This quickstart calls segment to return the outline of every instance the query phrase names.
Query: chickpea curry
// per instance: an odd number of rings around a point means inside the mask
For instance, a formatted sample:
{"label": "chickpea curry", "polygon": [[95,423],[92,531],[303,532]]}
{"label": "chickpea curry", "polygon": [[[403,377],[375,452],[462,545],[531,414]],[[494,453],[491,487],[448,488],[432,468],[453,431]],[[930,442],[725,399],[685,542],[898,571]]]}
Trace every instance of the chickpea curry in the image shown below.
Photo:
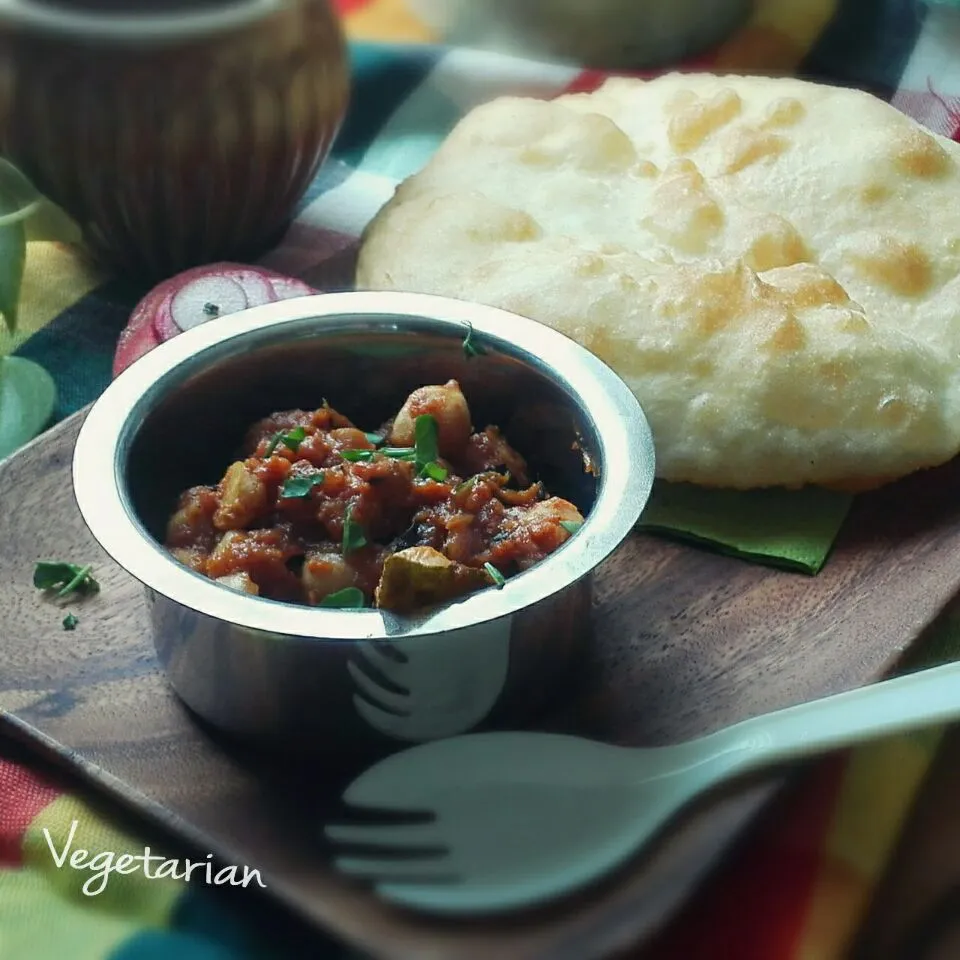
{"label": "chickpea curry", "polygon": [[217,486],[194,486],[183,493],[167,526],[165,546],[177,560],[222,584],[242,592],[293,603],[340,608],[374,606],[400,613],[411,613],[489,587],[501,587],[507,578],[543,560],[576,532],[584,518],[571,502],[547,494],[541,483],[532,481],[527,463],[494,425],[474,432],[470,410],[457,381],[419,387],[407,399],[397,415],[374,432],[364,432],[325,402],[320,409],[280,411],[254,424],[245,437],[241,459],[231,464]]}

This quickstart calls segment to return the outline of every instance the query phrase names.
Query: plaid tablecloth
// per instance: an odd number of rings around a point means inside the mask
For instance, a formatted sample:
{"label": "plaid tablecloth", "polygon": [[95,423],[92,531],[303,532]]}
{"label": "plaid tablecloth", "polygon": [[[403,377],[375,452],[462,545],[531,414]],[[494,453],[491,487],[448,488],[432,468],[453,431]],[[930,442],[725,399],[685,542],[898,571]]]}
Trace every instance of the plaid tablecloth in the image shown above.
{"label": "plaid tablecloth", "polygon": [[[776,816],[758,829],[663,935],[641,955],[656,960],[802,960],[846,956],[940,743],[941,730],[896,738],[821,762],[781,803]],[[52,851],[61,849],[76,821],[74,844],[89,850],[140,853],[149,839],[68,781],[54,777],[21,749],[0,740],[0,960],[200,958],[311,956],[340,959],[345,951],[312,932],[306,942],[248,891],[229,899],[218,889],[134,874],[112,878],[109,891],[92,897],[81,890],[90,873],[57,868]],[[263,262],[322,288],[338,283],[358,230],[400,179],[420,166],[459,117],[475,104],[506,91],[544,96],[598,85],[598,72],[536,64],[473,51],[445,49],[399,0],[338,0],[352,41],[354,85],[351,109],[332,156],[305,199],[285,242]],[[960,14],[901,0],[761,0],[751,21],[735,36],[688,68],[791,73],[867,88],[939,132],[960,137]],[[48,244],[32,244],[24,283],[19,352],[48,368],[59,388],[57,420],[92,401],[108,382],[115,342],[139,293],[116,279],[93,272],[70,249]],[[960,648],[960,614],[948,613],[927,656],[941,660]]]}

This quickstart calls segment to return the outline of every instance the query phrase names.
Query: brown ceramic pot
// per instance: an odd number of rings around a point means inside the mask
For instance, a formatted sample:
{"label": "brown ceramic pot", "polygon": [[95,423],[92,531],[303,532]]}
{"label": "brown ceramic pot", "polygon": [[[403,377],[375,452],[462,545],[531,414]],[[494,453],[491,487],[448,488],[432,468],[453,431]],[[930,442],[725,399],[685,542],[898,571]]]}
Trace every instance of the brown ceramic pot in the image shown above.
{"label": "brown ceramic pot", "polygon": [[14,0],[0,12],[0,152],[27,173],[39,189],[77,220],[92,253],[113,269],[153,282],[189,267],[218,260],[252,260],[278,241],[337,133],[347,105],[349,77],[344,38],[327,0]]}

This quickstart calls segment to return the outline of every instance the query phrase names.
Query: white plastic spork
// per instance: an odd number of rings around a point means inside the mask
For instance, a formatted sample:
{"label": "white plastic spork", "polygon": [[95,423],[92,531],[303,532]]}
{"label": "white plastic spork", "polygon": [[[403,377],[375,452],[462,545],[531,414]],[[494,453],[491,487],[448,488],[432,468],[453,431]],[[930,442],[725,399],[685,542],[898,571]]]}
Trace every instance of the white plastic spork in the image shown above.
{"label": "white plastic spork", "polygon": [[612,871],[645,845],[666,821],[693,798],[724,780],[756,769],[852,745],[865,740],[960,718],[960,663],[922,671],[747,720],[705,737],[664,748],[640,749],[613,746],[574,737],[530,732],[498,732],[466,735],[423,744],[388,757],[359,776],[343,794],[347,804],[394,814],[402,812],[433,814],[431,822],[408,824],[347,824],[326,826],[325,834],[333,842],[364,845],[368,851],[336,860],[339,871],[375,881],[377,892],[386,899],[432,913],[478,914],[524,907],[571,892]]}

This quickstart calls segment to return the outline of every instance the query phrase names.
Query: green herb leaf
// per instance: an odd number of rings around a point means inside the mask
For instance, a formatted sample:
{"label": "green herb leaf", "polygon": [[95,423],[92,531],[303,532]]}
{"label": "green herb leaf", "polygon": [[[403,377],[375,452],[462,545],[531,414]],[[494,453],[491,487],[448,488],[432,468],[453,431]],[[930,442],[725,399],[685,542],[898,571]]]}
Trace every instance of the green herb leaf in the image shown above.
{"label": "green herb leaf", "polygon": [[366,603],[366,599],[362,591],[355,587],[348,587],[325,596],[319,603],[318,606],[328,608],[357,609],[365,607]]}
{"label": "green herb leaf", "polygon": [[304,426],[298,426],[287,432],[278,432],[272,439],[265,452],[264,457],[267,458],[271,457],[276,449],[281,443],[287,447],[293,452],[297,452],[300,445],[306,437],[306,432]]}
{"label": "green herb leaf", "polygon": [[447,469],[437,462],[439,457],[438,444],[438,428],[436,420],[432,415],[421,415],[415,419],[415,460],[417,467],[418,476],[427,476],[438,481],[445,480],[448,474]]}
{"label": "green herb leaf", "polygon": [[498,589],[502,589],[506,582],[506,580],[502,573],[494,566],[490,563],[486,562],[483,567],[494,582]]}
{"label": "green herb leaf", "polygon": [[[16,333],[21,286],[26,258],[26,236],[23,222],[17,221],[0,228],[0,308],[7,330],[11,335]],[[4,208],[0,205],[0,212]]]}
{"label": "green herb leaf", "polygon": [[58,590],[57,597],[63,597],[75,592],[87,594],[99,591],[99,584],[90,574],[93,565],[82,566],[66,562],[48,561],[39,561],[34,568],[33,584],[39,590]]}
{"label": "green herb leaf", "polygon": [[281,489],[281,499],[302,499],[307,498],[315,487],[323,483],[324,479],[323,471],[316,474],[296,476],[288,478],[284,483]]}
{"label": "green herb leaf", "polygon": [[69,631],[74,630],[79,620],[74,614],[68,613],[64,618],[62,622],[63,629]]}
{"label": "green herb leaf", "polygon": [[440,482],[444,481],[448,475],[448,470],[437,462],[429,462],[423,468],[422,473],[434,480]]}
{"label": "green herb leaf", "polygon": [[462,344],[463,350],[465,355],[468,359],[486,354],[487,350],[474,340],[474,332],[472,324],[467,323],[468,333]]}
{"label": "green herb leaf", "polygon": [[215,317],[219,315],[220,309],[218,305],[210,302],[205,302],[202,309],[204,314],[210,317]]}
{"label": "green herb leaf", "polygon": [[574,521],[560,521],[560,526],[570,534],[574,534],[579,530],[582,525],[582,522]]}
{"label": "green herb leaf", "polygon": [[436,419],[430,414],[418,416],[415,421],[415,440],[416,462],[420,467],[439,458],[438,444],[438,429]]}
{"label": "green herb leaf", "polygon": [[373,460],[375,451],[360,449],[348,449],[339,451],[342,458],[350,462],[367,462]]}
{"label": "green herb leaf", "polygon": [[375,433],[367,432],[364,434],[368,441],[376,447],[378,447],[385,442],[385,438]]}
{"label": "green herb leaf", "polygon": [[361,526],[352,517],[353,508],[351,504],[346,510],[344,516],[343,529],[342,550],[343,556],[368,544]]}

